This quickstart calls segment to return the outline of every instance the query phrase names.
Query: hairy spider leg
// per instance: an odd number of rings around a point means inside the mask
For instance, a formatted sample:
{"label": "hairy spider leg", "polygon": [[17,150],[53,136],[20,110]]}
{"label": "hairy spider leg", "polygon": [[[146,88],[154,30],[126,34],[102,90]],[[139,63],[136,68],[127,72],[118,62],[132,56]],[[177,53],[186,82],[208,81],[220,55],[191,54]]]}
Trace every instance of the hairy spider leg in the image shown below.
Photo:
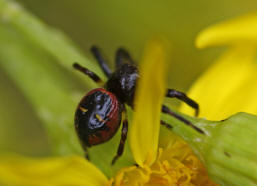
{"label": "hairy spider leg", "polygon": [[111,163],[113,165],[114,165],[117,159],[123,154],[125,143],[127,138],[128,126],[127,113],[125,107],[124,110],[125,117],[123,121],[122,131],[121,133],[121,137],[119,145],[116,156],[113,159]]}
{"label": "hairy spider leg", "polygon": [[127,51],[128,50],[123,49],[125,48],[120,48],[118,49],[117,49],[116,53],[116,57],[115,62],[116,68],[119,68],[122,64],[127,63],[131,64],[135,64],[134,60],[132,58]]}
{"label": "hairy spider leg", "polygon": [[162,105],[162,112],[176,118],[177,119],[181,121],[187,125],[191,127],[198,132],[202,134],[204,134],[204,131],[196,126],[194,125],[189,121],[183,117],[172,111],[166,106],[164,105]]}
{"label": "hairy spider leg", "polygon": [[199,107],[198,103],[197,103],[186,95],[185,93],[172,89],[168,89],[166,95],[166,97],[172,98],[176,98],[184,102],[188,105],[194,109],[195,109],[195,116],[198,116],[199,112]]}
{"label": "hairy spider leg", "polygon": [[101,52],[99,48],[95,46],[92,46],[91,49],[92,54],[93,54],[97,61],[99,65],[105,74],[108,78],[110,77],[112,72],[111,71],[107,64],[107,63]]}
{"label": "hairy spider leg", "polygon": [[82,66],[77,63],[74,63],[73,66],[75,69],[83,73],[89,77],[95,82],[100,85],[104,83],[103,82],[98,75],[97,75],[93,72],[86,68]]}
{"label": "hairy spider leg", "polygon": [[82,147],[84,151],[84,157],[88,160],[90,161],[89,153],[88,152],[88,148],[86,146],[82,145]]}
{"label": "hairy spider leg", "polygon": [[162,125],[168,129],[170,130],[174,127],[172,125],[165,122],[166,121],[161,120],[160,123]]}

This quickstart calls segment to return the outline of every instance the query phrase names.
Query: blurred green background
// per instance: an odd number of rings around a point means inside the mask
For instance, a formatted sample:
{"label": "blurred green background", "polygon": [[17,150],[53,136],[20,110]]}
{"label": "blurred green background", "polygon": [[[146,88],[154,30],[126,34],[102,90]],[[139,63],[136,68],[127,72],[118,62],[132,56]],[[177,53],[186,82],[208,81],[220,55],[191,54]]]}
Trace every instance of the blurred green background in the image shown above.
{"label": "blurred green background", "polygon": [[[252,12],[257,10],[257,0],[218,0],[214,1],[198,0],[191,1],[185,0],[178,1],[166,0],[154,1],[144,0],[138,1],[132,0],[128,1],[84,0],[78,0],[74,1],[66,0],[21,0],[17,1],[30,12],[47,24],[62,31],[72,40],[78,45],[87,58],[93,61],[93,59],[89,52],[89,48],[93,44],[100,46],[103,50],[109,60],[110,67],[113,67],[113,60],[115,51],[119,46],[123,46],[128,49],[134,58],[139,61],[144,46],[148,39],[156,35],[162,35],[167,37],[172,46],[171,55],[171,67],[169,70],[169,86],[184,91],[188,90],[193,81],[211,64],[220,52],[220,49],[209,49],[202,51],[197,50],[194,46],[194,41],[198,33],[209,25],[246,13]],[[10,72],[6,71],[6,68],[2,68],[1,63],[6,58],[0,54],[0,152],[15,152],[27,155],[41,156],[51,154],[48,139],[42,123],[32,106],[28,96],[25,96],[22,90],[13,79],[14,75],[10,79]],[[34,54],[39,52],[38,56],[44,56],[43,52],[35,47],[13,28],[3,25],[4,17],[1,16],[0,30],[3,29],[0,33],[0,50],[5,51],[7,45],[16,45],[16,43],[26,43],[26,51],[30,51]],[[79,78],[69,78],[70,72],[62,68],[60,74],[65,72],[66,76],[61,74],[56,85],[62,84],[62,80],[70,83],[63,83],[68,93],[73,88],[85,93],[87,89],[84,84],[80,82]],[[49,75],[47,73],[40,76],[42,78]],[[52,60],[50,56],[46,56],[50,62]],[[31,78],[38,78],[36,74]],[[28,88],[33,89],[32,85]],[[30,28],[31,24],[26,26]],[[59,68],[58,65],[53,68]],[[45,96],[51,96],[51,93]],[[71,110],[74,110],[73,105]]]}

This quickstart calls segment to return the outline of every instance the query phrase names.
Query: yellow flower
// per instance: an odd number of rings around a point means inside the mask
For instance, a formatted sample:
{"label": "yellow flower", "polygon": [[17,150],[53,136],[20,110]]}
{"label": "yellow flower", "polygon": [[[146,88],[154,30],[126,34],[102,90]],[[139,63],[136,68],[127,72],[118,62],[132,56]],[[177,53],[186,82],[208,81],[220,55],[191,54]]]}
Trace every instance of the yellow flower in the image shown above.
{"label": "yellow flower", "polygon": [[26,158],[19,156],[11,156],[1,156],[0,165],[0,185],[25,185],[23,186],[32,185],[44,186],[49,185],[49,186],[64,185],[74,185],[99,186],[105,185],[108,181],[104,174],[92,164],[84,159],[86,158],[75,156],[70,157],[46,158]]}
{"label": "yellow flower", "polygon": [[[255,101],[257,93],[257,62],[256,58],[257,46],[257,14],[250,14],[225,22],[212,26],[201,32],[197,39],[196,44],[199,48],[203,48],[213,46],[219,46],[226,45],[229,47],[204,74],[198,79],[189,92],[189,96],[197,100],[201,107],[200,117],[201,116],[211,120],[222,120],[238,112],[245,112],[255,114],[257,114],[257,105]],[[182,105],[181,111],[189,114],[192,112],[184,105]]]}
{"label": "yellow flower", "polygon": [[174,184],[187,185],[193,185],[198,183],[202,183],[206,185],[213,185],[208,178],[203,166],[193,153],[187,144],[177,137],[170,138],[168,144],[164,146],[158,146],[160,122],[160,112],[162,103],[166,88],[165,84],[166,56],[167,53],[160,42],[154,41],[146,50],[143,61],[141,65],[141,77],[136,95],[136,99],[135,112],[129,135],[129,144],[137,166],[126,167],[120,170],[114,177],[109,180],[103,173],[85,159],[78,156],[58,158],[53,158],[31,159],[19,157],[3,157],[0,161],[0,183],[7,185],[87,185],[118,185],[170,185]]}

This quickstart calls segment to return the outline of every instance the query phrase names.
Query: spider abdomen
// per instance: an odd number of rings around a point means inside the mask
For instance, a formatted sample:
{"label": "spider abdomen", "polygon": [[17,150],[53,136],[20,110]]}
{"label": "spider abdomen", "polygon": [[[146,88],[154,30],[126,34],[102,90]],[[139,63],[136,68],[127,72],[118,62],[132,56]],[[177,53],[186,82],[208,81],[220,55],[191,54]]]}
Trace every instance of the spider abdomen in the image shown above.
{"label": "spider abdomen", "polygon": [[75,127],[80,140],[82,144],[88,147],[102,143],[107,141],[112,138],[118,129],[120,125],[121,121],[121,116],[122,106],[114,94],[102,88],[98,88],[91,91],[82,99],[77,108],[75,115]]}

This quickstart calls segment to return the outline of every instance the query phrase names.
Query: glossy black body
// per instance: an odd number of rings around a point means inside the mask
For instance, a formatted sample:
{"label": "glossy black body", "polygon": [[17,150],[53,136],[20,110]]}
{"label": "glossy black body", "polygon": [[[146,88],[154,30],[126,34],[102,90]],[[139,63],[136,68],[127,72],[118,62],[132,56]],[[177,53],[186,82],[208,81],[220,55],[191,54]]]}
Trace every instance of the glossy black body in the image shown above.
{"label": "glossy black body", "polygon": [[81,142],[84,147],[88,147],[106,142],[114,136],[120,125],[121,121],[121,114],[123,110],[125,103],[133,107],[133,102],[136,85],[137,80],[139,76],[137,67],[131,64],[122,64],[115,72],[111,74],[109,79],[105,85],[105,89],[100,88],[92,90],[81,100],[77,108],[75,115],[75,126],[76,130]]}

